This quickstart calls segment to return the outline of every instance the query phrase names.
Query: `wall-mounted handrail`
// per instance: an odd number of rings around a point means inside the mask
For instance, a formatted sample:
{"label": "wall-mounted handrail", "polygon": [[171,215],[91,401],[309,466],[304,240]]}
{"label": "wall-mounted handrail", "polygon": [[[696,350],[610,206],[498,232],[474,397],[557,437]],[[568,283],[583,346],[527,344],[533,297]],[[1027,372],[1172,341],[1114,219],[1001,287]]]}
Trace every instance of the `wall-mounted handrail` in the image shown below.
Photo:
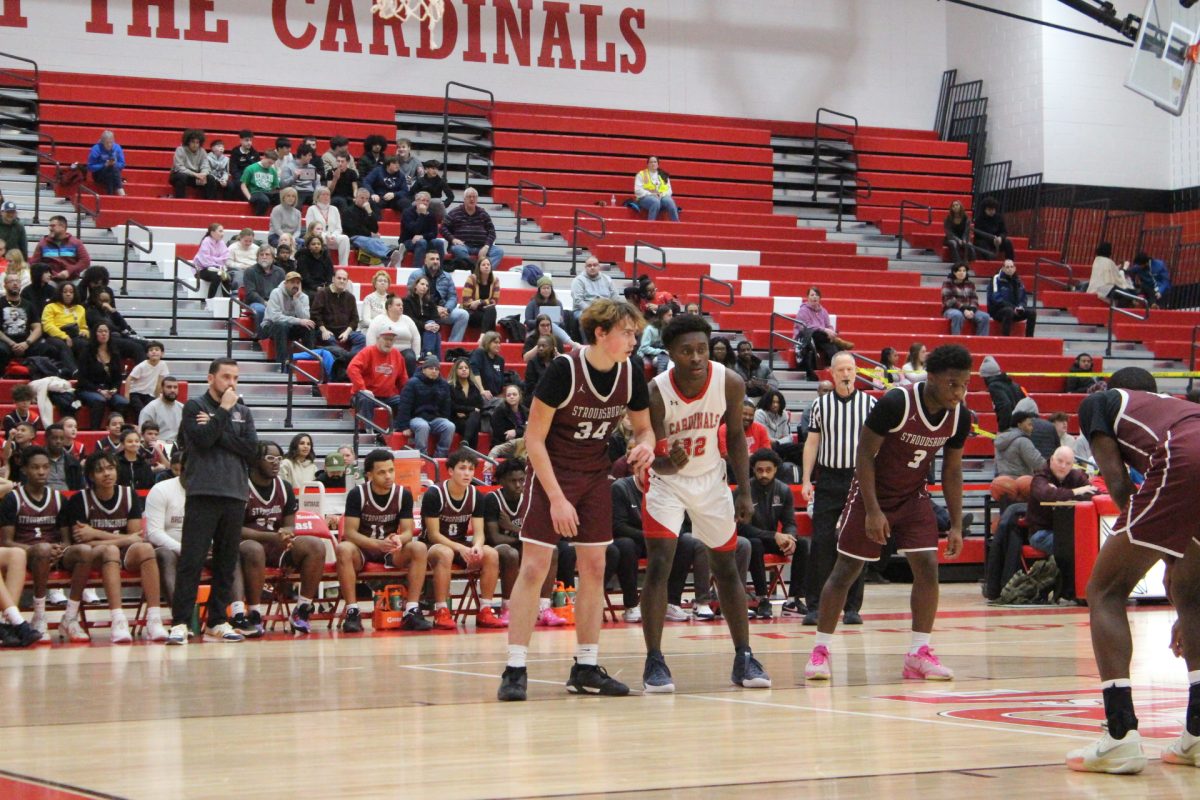
{"label": "wall-mounted handrail", "polygon": [[[821,135],[822,129],[843,134],[850,139],[857,135],[859,126],[857,118],[853,116],[822,107],[817,109],[814,133],[814,153],[813,157],[814,177],[812,199],[816,201],[817,187],[820,177],[820,172],[822,139]],[[848,128],[821,121],[822,113],[850,120],[853,124],[853,128]]]}
{"label": "wall-mounted handrail", "polygon": [[[655,271],[661,272],[666,270],[667,266],[667,257],[664,249],[646,241],[638,239],[634,243],[632,274],[632,280],[636,282],[639,276],[638,271],[639,265],[643,265]],[[641,258],[639,252],[640,248],[644,248],[656,251],[660,257],[657,262],[651,261]]]}
{"label": "wall-mounted handrail", "polygon": [[312,393],[314,397],[319,396],[319,386],[327,382],[328,378],[320,354],[297,341],[291,343],[297,352],[307,353],[319,371],[319,375],[314,375],[303,368],[307,365],[307,359],[299,362],[293,357],[296,353],[289,353],[285,365],[288,377],[287,390],[287,401],[284,428],[293,428],[292,418],[293,414],[294,386],[298,373],[309,379],[313,384]]}
{"label": "wall-mounted handrail", "polygon": [[[1113,328],[1114,314],[1120,314],[1141,321],[1148,320],[1150,316],[1150,301],[1141,295],[1121,289],[1113,289],[1108,296],[1109,305],[1107,330],[1107,338],[1105,354],[1109,358],[1112,354],[1112,345],[1114,334]],[[1141,304],[1144,310],[1143,314],[1117,307],[1117,300],[1122,298],[1128,300],[1135,304]]]}
{"label": "wall-mounted handrail", "polygon": [[[539,208],[545,208],[548,202],[546,187],[521,178],[518,182],[518,190],[516,206],[516,227],[515,244],[522,244],[521,231],[523,217],[522,211],[524,202]],[[526,188],[539,190],[541,194],[540,201],[524,194]]]}
{"label": "wall-mounted handrail", "polygon": [[[602,216],[582,209],[574,209],[571,239],[571,264],[570,275],[575,276],[577,272],[577,260],[579,251],[578,244],[578,237],[581,233],[591,237],[597,241],[603,240],[606,236],[606,221]],[[601,224],[598,232],[580,225],[580,217],[586,217],[596,220]]]}
{"label": "wall-mounted handrail", "polygon": [[241,322],[241,314],[235,315],[233,310],[240,309],[247,312],[253,317],[255,312],[253,308],[235,295],[230,295],[229,300],[228,311],[226,323],[226,349],[228,358],[233,358],[233,332],[235,328],[244,332],[252,338],[256,335],[256,331]]}
{"label": "wall-mounted handrail", "polygon": [[[353,443],[356,453],[358,449],[360,433],[360,423],[375,433],[378,438],[392,431],[394,424],[394,413],[392,407],[373,396],[357,394],[353,395],[351,400],[355,426],[353,438]],[[383,408],[387,413],[388,424],[386,428],[378,425],[374,419],[374,408]],[[369,416],[361,415],[358,410],[357,400],[360,396],[371,404],[372,410]]]}
{"label": "wall-mounted handrail", "polygon": [[[440,466],[437,460],[425,453],[417,451],[419,456],[422,461],[432,465],[434,474],[433,481],[435,484],[441,482],[441,475]],[[416,449],[414,448],[405,448],[408,449]]]}
{"label": "wall-mounted handrail", "polygon": [[[706,299],[719,306],[725,308],[732,308],[735,298],[735,289],[732,283],[718,279],[710,275],[705,274],[700,277],[698,303],[701,315],[704,313],[704,302]],[[706,294],[704,290],[706,281],[723,287],[727,293],[727,299],[711,295]]]}
{"label": "wall-mounted handrail", "polygon": [[[1040,283],[1044,281],[1068,291],[1072,291],[1075,285],[1072,267],[1067,263],[1044,257],[1040,257],[1035,261],[1032,295],[1032,302],[1036,305]],[[1066,279],[1062,280],[1043,274],[1042,266],[1052,266],[1066,271]]]}
{"label": "wall-mounted handrail", "polygon": [[[897,248],[896,259],[900,261],[902,257],[904,238],[903,239],[904,223],[907,221],[926,226],[932,225],[932,216],[933,210],[931,206],[922,204],[907,200],[901,200],[899,226],[897,236]],[[918,217],[911,217],[907,215],[907,209],[914,208],[925,210],[926,216],[924,220]]]}
{"label": "wall-mounted handrail", "polygon": [[44,163],[54,168],[53,176],[50,180],[51,186],[56,186],[61,182],[62,174],[62,165],[52,156],[43,152],[39,149],[28,148],[20,145],[5,143],[5,149],[11,150],[35,157],[34,184],[35,191],[34,210],[32,222],[40,225],[40,195],[42,188],[41,165]]}
{"label": "wall-mounted handrail", "polygon": [[174,337],[178,335],[178,292],[180,285],[192,291],[200,291],[201,281],[197,276],[195,286],[179,277],[179,265],[185,265],[195,271],[194,263],[176,254],[174,261],[172,273],[172,309],[170,335]]}
{"label": "wall-mounted handrail", "polygon": [[[843,173],[838,176],[839,183],[838,194],[838,213],[837,218],[836,231],[840,233],[843,229],[844,198],[844,186],[847,176]],[[872,187],[870,182],[866,179],[855,175],[854,177],[856,192],[865,188],[866,193],[862,199],[870,199],[872,195]]]}
{"label": "wall-mounted handrail", "polygon": [[[152,252],[154,239],[153,230],[131,218],[126,220],[125,225],[122,271],[122,276],[120,292],[122,296],[128,296],[127,286],[128,280],[127,274],[129,261],[129,248],[134,248],[143,253],[148,254]],[[147,233],[149,241],[146,246],[130,238],[130,227],[135,227]]]}
{"label": "wall-mounted handrail", "polygon": [[792,336],[776,331],[776,319],[785,320],[793,325],[792,330],[800,323],[798,319],[778,312],[772,312],[769,321],[768,364],[769,369],[774,370],[775,340],[781,339],[795,347],[802,344],[802,340],[795,338]]}
{"label": "wall-mounted handrail", "polygon": [[[80,183],[76,187],[74,203],[76,215],[76,237],[81,239],[82,223],[82,218],[85,213],[94,220],[97,219],[101,211],[101,196],[94,190]],[[89,209],[84,206],[83,199],[84,194],[94,197],[95,205],[94,209]]]}
{"label": "wall-mounted handrail", "polygon": [[[442,143],[443,147],[443,156],[442,161],[444,168],[448,169],[449,144],[452,140],[471,145],[477,145],[477,143],[450,136],[449,129],[451,120],[450,109],[453,103],[483,112],[484,116],[490,114],[495,104],[494,94],[489,90],[454,81],[446,82],[444,91]],[[486,102],[451,96],[451,87],[456,87],[479,93],[487,96]],[[455,118],[456,124],[471,125],[463,120]]]}
{"label": "wall-mounted handrail", "polygon": [[[1190,352],[1189,361],[1189,371],[1194,373],[1196,370],[1197,359],[1196,354],[1198,343],[1198,334],[1200,334],[1200,325],[1195,325],[1192,331]],[[1187,392],[1192,392],[1195,379],[1194,377],[1189,377]]]}
{"label": "wall-mounted handrail", "polygon": [[[478,154],[472,151],[468,151],[465,160],[465,187],[469,188],[472,175],[481,178],[485,178],[490,181],[492,175],[493,163],[492,159]],[[473,160],[479,162],[485,166],[487,170],[473,170],[471,165]]]}

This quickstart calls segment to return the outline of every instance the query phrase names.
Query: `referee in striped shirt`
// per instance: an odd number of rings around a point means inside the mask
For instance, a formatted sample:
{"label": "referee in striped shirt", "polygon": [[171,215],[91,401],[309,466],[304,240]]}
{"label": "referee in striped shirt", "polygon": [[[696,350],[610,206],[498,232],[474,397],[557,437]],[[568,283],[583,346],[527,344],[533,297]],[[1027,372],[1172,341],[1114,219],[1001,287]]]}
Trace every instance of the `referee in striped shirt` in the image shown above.
{"label": "referee in striped shirt", "polygon": [[[814,401],[810,415],[811,421],[803,452],[802,492],[805,500],[813,503],[813,533],[806,575],[806,595],[807,611],[802,624],[817,625],[820,593],[833,568],[837,557],[837,523],[847,501],[856,466],[856,456],[862,429],[869,413],[876,403],[875,398],[855,388],[856,366],[852,354],[844,351],[834,356],[830,365],[835,390]],[[847,596],[843,620],[845,624],[861,624],[865,569]],[[814,465],[817,469],[818,481],[814,491],[812,481]]]}

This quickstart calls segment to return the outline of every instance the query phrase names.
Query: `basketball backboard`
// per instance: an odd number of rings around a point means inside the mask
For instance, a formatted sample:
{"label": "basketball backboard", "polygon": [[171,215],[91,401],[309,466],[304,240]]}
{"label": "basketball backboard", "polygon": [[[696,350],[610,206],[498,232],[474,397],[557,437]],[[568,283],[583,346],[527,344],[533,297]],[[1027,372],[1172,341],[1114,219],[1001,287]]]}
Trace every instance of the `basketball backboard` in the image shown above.
{"label": "basketball backboard", "polygon": [[1194,47],[1200,38],[1200,9],[1185,8],[1176,0],[1148,0],[1135,46],[1129,74],[1124,85],[1149,99],[1157,106],[1177,116],[1181,114],[1185,105],[1193,71],[1196,65]]}

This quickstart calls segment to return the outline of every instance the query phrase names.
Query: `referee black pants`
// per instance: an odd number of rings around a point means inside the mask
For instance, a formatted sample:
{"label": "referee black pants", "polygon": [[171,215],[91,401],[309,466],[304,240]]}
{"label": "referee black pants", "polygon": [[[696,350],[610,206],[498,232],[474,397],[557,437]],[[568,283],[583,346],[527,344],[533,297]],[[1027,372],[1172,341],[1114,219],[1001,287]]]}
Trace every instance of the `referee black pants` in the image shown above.
{"label": "referee black pants", "polygon": [[194,607],[202,570],[211,546],[212,552],[212,586],[207,607],[207,626],[212,627],[227,621],[226,609],[232,601],[234,576],[238,561],[241,530],[245,513],[246,501],[222,497],[189,495],[182,527],[181,551],[177,570],[175,592],[172,601],[172,624],[189,624]]}
{"label": "referee black pants", "polygon": [[[822,589],[831,574],[837,558],[837,522],[845,506],[854,474],[854,470],[841,470],[819,469],[818,478],[814,488],[813,531],[806,578],[806,604],[811,612],[817,609]],[[865,577],[864,569],[848,594],[844,611],[859,612],[862,606]]]}

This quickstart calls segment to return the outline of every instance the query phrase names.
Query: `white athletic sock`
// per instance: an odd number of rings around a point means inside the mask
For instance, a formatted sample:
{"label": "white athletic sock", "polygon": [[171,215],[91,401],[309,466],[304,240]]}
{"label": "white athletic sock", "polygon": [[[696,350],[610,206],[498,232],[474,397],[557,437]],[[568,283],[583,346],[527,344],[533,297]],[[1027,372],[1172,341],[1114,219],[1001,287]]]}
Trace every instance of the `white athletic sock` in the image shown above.
{"label": "white athletic sock", "polygon": [[507,667],[524,668],[526,665],[528,650],[527,646],[509,644],[507,648],[508,652],[507,661]]}
{"label": "white athletic sock", "polygon": [[110,616],[112,621],[115,622],[119,620],[123,621],[127,621],[126,615],[123,609],[119,608],[110,611]]}
{"label": "white athletic sock", "polygon": [[1200,684],[1200,670],[1188,671],[1188,679],[1189,685],[1193,685]]}
{"label": "white athletic sock", "polygon": [[[37,598],[35,597],[33,601],[34,613],[37,615],[44,616],[46,611],[46,597]],[[78,607],[78,603],[76,603],[76,608]]]}
{"label": "white athletic sock", "polygon": [[484,600],[481,602],[485,603],[489,606],[494,610],[499,610],[501,607],[501,600],[494,598]]}
{"label": "white athletic sock", "polygon": [[[70,619],[77,619],[81,602],[82,601],[68,599],[65,614],[65,618]],[[40,613],[44,613],[44,609]]]}
{"label": "white athletic sock", "polygon": [[154,622],[161,622],[161,608],[147,608],[147,621]]}
{"label": "white athletic sock", "polygon": [[298,605],[312,605],[312,599],[300,595],[298,598]]}
{"label": "white athletic sock", "polygon": [[552,607],[552,603],[550,598],[540,598],[539,603],[539,611],[543,611]]}
{"label": "white athletic sock", "polygon": [[236,617],[237,615],[245,613],[246,609],[245,603],[242,601],[235,601],[231,603],[232,615]]}
{"label": "white athletic sock", "polygon": [[919,651],[921,647],[929,647],[931,639],[931,633],[922,633],[914,630],[911,635],[911,642],[909,650],[909,654],[915,654]]}
{"label": "white athletic sock", "polygon": [[576,646],[576,652],[575,656],[578,664],[583,665],[598,666],[598,660],[599,644],[593,644],[585,645],[581,644]]}
{"label": "white athletic sock", "polygon": [[419,610],[419,603],[414,601],[406,602],[405,608],[405,612],[408,613]]}
{"label": "white athletic sock", "polygon": [[815,636],[815,646],[824,646],[827,650],[831,650],[831,646],[834,639],[834,633],[822,633],[818,631]]}
{"label": "white athletic sock", "polygon": [[435,602],[435,610],[436,610],[448,607],[446,602]]}
{"label": "white athletic sock", "polygon": [[1115,687],[1122,688],[1128,688],[1132,685],[1130,679],[1112,679],[1114,680],[1102,681],[1101,686],[1102,690]]}
{"label": "white athletic sock", "polygon": [[4,617],[11,625],[19,625],[24,621],[17,607],[15,606],[10,606],[4,610]]}

